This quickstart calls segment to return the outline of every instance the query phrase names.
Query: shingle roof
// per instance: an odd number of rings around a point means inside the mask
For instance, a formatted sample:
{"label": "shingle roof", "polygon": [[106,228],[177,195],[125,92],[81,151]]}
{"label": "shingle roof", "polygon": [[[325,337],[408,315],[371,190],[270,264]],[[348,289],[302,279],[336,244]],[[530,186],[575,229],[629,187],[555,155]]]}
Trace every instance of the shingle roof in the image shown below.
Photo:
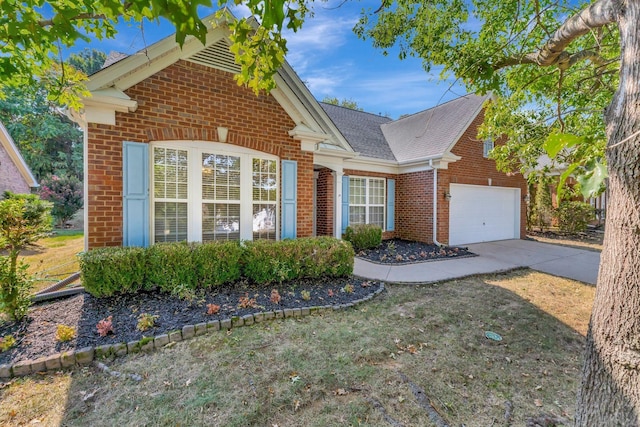
{"label": "shingle roof", "polygon": [[354,150],[360,153],[360,156],[388,160],[397,160],[390,148],[381,130],[381,125],[385,123],[392,122],[390,118],[351,109],[326,103],[319,103]]}
{"label": "shingle roof", "polygon": [[111,51],[108,55],[103,65],[102,64],[102,68],[106,68],[115,63],[118,62],[123,59],[127,58],[129,55],[125,53],[115,51]]}
{"label": "shingle roof", "polygon": [[391,150],[399,162],[415,160],[427,157],[438,156],[448,152],[482,109],[483,102],[488,99],[488,96],[466,95],[464,96],[432,108],[395,121],[381,124],[381,130]]}

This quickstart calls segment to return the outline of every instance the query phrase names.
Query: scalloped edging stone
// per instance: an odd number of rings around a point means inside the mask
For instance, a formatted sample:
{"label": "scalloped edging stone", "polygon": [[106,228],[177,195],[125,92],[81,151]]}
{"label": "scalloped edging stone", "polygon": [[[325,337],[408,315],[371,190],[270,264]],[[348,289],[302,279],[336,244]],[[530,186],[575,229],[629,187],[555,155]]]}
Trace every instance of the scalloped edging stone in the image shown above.
{"label": "scalloped edging stone", "polygon": [[87,347],[43,357],[36,360],[29,360],[17,362],[13,365],[7,364],[0,365],[0,379],[7,379],[13,377],[24,376],[40,372],[53,371],[78,365],[86,365],[97,359],[151,351],[162,348],[170,344],[206,334],[210,331],[223,331],[242,326],[248,326],[270,320],[277,319],[304,317],[315,314],[321,314],[350,308],[367,301],[383,292],[385,288],[381,282],[379,288],[362,298],[345,304],[292,308],[266,312],[262,312],[191,325],[186,325],[180,330],[173,331],[153,337],[144,337],[140,340],[126,343],[107,344],[95,347]]}

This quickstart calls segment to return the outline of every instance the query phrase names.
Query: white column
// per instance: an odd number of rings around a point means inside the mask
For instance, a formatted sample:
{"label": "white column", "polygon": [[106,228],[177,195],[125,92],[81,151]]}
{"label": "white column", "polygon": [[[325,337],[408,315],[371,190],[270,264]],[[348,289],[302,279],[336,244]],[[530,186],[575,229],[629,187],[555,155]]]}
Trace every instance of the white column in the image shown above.
{"label": "white column", "polygon": [[342,180],[344,175],[342,170],[332,172],[334,179],[334,237],[340,239],[342,236]]}

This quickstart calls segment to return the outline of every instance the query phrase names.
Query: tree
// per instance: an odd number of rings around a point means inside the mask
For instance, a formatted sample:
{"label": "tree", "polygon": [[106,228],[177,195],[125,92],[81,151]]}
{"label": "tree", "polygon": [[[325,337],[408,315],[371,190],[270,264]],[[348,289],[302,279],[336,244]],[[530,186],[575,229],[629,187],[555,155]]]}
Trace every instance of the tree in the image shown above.
{"label": "tree", "polygon": [[83,207],[83,186],[81,181],[73,176],[64,176],[60,177],[53,175],[42,180],[41,179],[39,192],[42,199],[52,203],[51,213],[57,222],[59,227],[64,227],[65,223],[69,221],[77,211]]}
{"label": "tree", "polygon": [[545,227],[548,227],[552,221],[554,212],[553,211],[552,198],[547,177],[543,174],[539,174],[535,190],[534,205],[532,211],[532,223],[538,226],[541,232],[544,232]]}
{"label": "tree", "polygon": [[[461,0],[438,0],[431,2],[397,0],[387,3],[376,13],[363,16],[357,30],[360,35],[372,38],[375,45],[385,49],[399,43],[402,55],[416,55],[422,58],[427,69],[438,64],[473,90],[494,91],[501,100],[488,110],[485,132],[500,134],[510,127],[516,128],[511,137],[526,150],[526,129],[541,122],[546,124],[538,139],[548,152],[583,152],[581,163],[587,178],[603,177],[604,166],[599,156],[605,153],[609,177],[609,200],[604,244],[595,300],[587,340],[586,352],[576,412],[576,426],[640,426],[640,276],[640,258],[633,249],[640,245],[640,56],[640,0],[598,0],[589,5],[541,0],[530,2],[493,0],[466,2]],[[527,103],[537,105],[538,115],[524,114]],[[582,179],[581,185],[586,188],[599,180]],[[471,15],[481,25],[467,25]]]}
{"label": "tree", "polygon": [[26,274],[27,265],[18,263],[18,256],[20,251],[43,236],[50,228],[51,219],[49,214],[50,204],[41,200],[35,195],[17,195],[6,191],[0,203],[0,248],[8,248],[8,256],[0,256],[0,311],[15,319],[21,319],[26,313],[31,301],[29,296],[31,283]]}
{"label": "tree", "polygon": [[351,109],[359,111],[363,111],[363,109],[358,106],[357,102],[351,99],[344,99],[340,100],[336,97],[330,97],[326,96],[322,101],[324,103],[340,106]]}
{"label": "tree", "polygon": [[36,82],[32,86],[18,87],[5,87],[4,92],[5,98],[0,100],[0,119],[6,126],[37,179],[41,179],[52,174],[74,176],[78,178],[82,178],[83,169],[82,162],[83,149],[82,144],[82,132],[76,125],[63,114],[61,106],[49,100],[47,91],[43,84]]}
{"label": "tree", "polygon": [[106,54],[99,50],[86,48],[79,53],[70,55],[67,61],[67,63],[88,76],[100,70],[107,58]]}

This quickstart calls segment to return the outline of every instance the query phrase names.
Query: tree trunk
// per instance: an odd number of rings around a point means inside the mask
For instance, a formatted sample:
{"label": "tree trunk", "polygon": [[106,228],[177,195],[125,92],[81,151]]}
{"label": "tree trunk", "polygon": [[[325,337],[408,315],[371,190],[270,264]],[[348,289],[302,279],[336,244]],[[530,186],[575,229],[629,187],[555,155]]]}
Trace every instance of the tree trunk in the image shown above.
{"label": "tree trunk", "polygon": [[587,340],[586,355],[576,412],[576,426],[640,426],[640,133],[640,39],[640,0],[621,1],[617,19],[620,31],[621,53],[620,84],[617,92],[605,115],[608,139],[607,158],[610,177],[605,236],[594,304]]}

